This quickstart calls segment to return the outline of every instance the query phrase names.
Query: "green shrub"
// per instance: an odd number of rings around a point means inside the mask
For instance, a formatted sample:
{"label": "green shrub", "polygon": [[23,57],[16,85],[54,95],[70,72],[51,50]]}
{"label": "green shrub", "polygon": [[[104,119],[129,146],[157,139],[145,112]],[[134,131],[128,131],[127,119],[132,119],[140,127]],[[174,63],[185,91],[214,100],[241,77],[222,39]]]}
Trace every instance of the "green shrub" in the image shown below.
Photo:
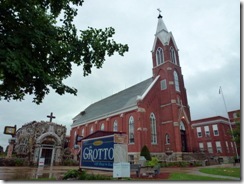
{"label": "green shrub", "polygon": [[73,170],[68,170],[64,175],[63,180],[66,180],[70,178],[78,178],[78,177],[80,173],[78,170],[72,169]]}
{"label": "green shrub", "polygon": [[67,159],[63,161],[63,165],[66,166],[77,166],[78,165],[78,161],[71,159]]}
{"label": "green shrub", "polygon": [[140,156],[144,156],[146,160],[151,160],[152,159],[150,153],[150,152],[146,145],[145,144],[141,150]]}
{"label": "green shrub", "polygon": [[159,162],[158,158],[156,157],[152,157],[152,159],[148,161],[147,161],[146,165],[147,163],[147,166],[156,166]]}
{"label": "green shrub", "polygon": [[106,176],[97,174],[89,174],[85,171],[81,171],[81,172],[77,170],[73,169],[68,171],[64,174],[63,180],[66,180],[71,178],[79,180],[111,180],[111,177],[110,176]]}
{"label": "green shrub", "polygon": [[25,162],[25,160],[20,158],[16,158],[14,159],[15,163],[15,166],[24,166]]}
{"label": "green shrub", "polygon": [[178,166],[181,167],[185,167],[189,166],[189,163],[187,162],[181,161],[183,162],[178,162]]}

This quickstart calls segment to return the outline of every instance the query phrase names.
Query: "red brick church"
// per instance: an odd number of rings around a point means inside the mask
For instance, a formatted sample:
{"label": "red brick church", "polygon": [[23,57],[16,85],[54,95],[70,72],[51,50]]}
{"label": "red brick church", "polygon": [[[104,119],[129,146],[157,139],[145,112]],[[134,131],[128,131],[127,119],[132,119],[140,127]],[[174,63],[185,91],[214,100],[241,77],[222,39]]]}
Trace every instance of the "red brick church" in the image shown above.
{"label": "red brick church", "polygon": [[181,160],[183,152],[192,152],[192,129],[190,125],[191,120],[186,91],[182,74],[178,52],[178,48],[174,39],[172,32],[169,32],[164,23],[161,14],[158,17],[158,23],[152,50],[152,68],[153,76],[135,85],[106,98],[91,105],[77,115],[73,120],[71,132],[71,137],[70,141],[74,143],[76,135],[86,136],[98,130],[113,131],[119,131],[126,132],[128,136],[128,146],[129,158],[132,160],[137,160],[140,154],[141,148],[145,145],[148,147],[152,155],[156,155],[160,158],[173,157],[177,160]]}
{"label": "red brick church", "polygon": [[187,97],[178,51],[179,51],[172,33],[167,30],[162,17],[159,13],[157,27],[152,49],[152,70],[153,76],[135,85],[97,102],[92,104],[73,118],[73,124],[71,125],[70,140],[70,147],[74,147],[75,143],[75,139],[77,135],[85,137],[99,130],[125,132],[128,136],[128,154],[130,162],[139,160],[141,150],[144,145],[148,146],[151,155],[156,156],[161,160],[171,160],[178,161],[185,160],[188,154],[188,161],[194,151],[201,150],[198,145],[203,146],[201,141],[196,142],[196,125],[192,126],[191,123],[190,109],[188,103]]}

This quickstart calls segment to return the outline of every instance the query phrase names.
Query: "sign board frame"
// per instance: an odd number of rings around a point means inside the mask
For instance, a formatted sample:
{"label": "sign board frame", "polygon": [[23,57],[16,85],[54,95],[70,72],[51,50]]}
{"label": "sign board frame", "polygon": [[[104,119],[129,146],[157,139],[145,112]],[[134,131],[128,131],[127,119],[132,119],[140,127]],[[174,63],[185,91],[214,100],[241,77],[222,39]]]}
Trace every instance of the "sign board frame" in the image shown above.
{"label": "sign board frame", "polygon": [[128,162],[128,139],[126,134],[114,133],[115,134],[106,135],[98,136],[100,137],[85,138],[81,141],[82,143],[80,157],[80,168],[83,169],[89,169],[102,170],[113,171],[113,164],[119,162]]}
{"label": "sign board frame", "polygon": [[4,134],[8,134],[14,136],[16,133],[16,124],[14,127],[10,126],[5,126],[4,130]]}
{"label": "sign board frame", "polygon": [[106,136],[93,138],[82,140],[82,145],[81,154],[80,158],[81,158],[80,164],[80,168],[89,169],[105,170],[112,171],[113,169],[113,164],[114,160],[113,156],[114,142],[114,135],[108,135],[110,136]]}

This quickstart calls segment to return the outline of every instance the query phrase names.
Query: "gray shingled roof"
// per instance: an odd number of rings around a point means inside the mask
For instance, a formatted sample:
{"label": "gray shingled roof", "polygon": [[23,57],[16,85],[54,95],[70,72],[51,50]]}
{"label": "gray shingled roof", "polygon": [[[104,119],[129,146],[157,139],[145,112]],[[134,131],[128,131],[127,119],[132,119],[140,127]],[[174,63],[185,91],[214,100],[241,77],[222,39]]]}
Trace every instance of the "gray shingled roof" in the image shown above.
{"label": "gray shingled roof", "polygon": [[150,78],[137,84],[124,90],[117,93],[102,100],[92,104],[79,114],[73,119],[74,121],[72,125],[73,126],[83,124],[87,122],[87,121],[91,121],[112,113],[113,112],[122,110],[136,105],[137,103],[137,97],[143,95],[143,94],[147,89],[153,81],[153,78]]}

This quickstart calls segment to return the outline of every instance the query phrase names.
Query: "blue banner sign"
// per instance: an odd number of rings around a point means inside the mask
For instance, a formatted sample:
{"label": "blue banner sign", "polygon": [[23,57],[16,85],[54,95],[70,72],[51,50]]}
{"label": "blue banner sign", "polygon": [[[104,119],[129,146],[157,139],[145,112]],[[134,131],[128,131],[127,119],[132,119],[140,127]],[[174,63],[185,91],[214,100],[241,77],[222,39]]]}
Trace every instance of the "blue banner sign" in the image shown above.
{"label": "blue banner sign", "polygon": [[109,170],[113,170],[114,154],[114,135],[110,135],[108,136],[100,137],[83,140],[82,143],[81,161],[80,166],[81,168],[94,169]]}

